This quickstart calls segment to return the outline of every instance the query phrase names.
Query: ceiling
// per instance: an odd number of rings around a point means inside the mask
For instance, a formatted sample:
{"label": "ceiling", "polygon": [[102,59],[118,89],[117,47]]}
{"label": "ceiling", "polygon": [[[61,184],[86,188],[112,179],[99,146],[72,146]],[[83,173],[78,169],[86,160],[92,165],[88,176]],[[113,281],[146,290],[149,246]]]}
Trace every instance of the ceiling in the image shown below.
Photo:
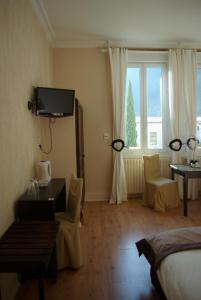
{"label": "ceiling", "polygon": [[112,45],[139,47],[172,47],[176,46],[193,47],[201,48],[201,0],[31,0],[41,22],[53,44],[56,47],[94,47],[108,45],[108,43]]}

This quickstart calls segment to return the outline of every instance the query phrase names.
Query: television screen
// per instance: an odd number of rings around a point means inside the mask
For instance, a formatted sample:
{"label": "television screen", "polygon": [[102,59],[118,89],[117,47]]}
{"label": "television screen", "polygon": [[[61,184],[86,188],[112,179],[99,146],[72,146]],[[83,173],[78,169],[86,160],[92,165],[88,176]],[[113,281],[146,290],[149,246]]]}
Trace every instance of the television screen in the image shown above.
{"label": "television screen", "polygon": [[74,104],[75,92],[74,90],[64,89],[52,88],[40,87],[36,87],[35,90],[35,100],[34,98],[36,109],[35,114],[40,116],[55,117],[60,117],[69,116],[73,115],[74,109]]}

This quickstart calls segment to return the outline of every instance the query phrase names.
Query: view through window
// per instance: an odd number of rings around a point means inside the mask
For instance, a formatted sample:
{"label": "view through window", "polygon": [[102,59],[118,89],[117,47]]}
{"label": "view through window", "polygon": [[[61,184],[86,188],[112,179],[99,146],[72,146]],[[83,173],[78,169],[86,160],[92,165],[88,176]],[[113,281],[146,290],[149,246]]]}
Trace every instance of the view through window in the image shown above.
{"label": "view through window", "polygon": [[128,67],[127,72],[126,99],[125,120],[125,139],[126,145],[131,148],[163,149],[163,122],[162,118],[163,114],[163,101],[164,95],[163,91],[164,71],[164,66],[159,64],[139,64],[135,66]]}
{"label": "view through window", "polygon": [[[168,60],[168,53],[134,53],[129,52],[129,62],[127,70],[125,109],[125,144],[130,149],[147,151],[157,149],[157,151],[168,149],[168,143],[170,139],[170,135],[168,105],[168,92],[167,88],[168,84],[168,70],[167,66]],[[196,137],[199,141],[201,146],[201,54],[197,53],[197,60],[198,64],[197,71],[197,106],[196,129]]]}

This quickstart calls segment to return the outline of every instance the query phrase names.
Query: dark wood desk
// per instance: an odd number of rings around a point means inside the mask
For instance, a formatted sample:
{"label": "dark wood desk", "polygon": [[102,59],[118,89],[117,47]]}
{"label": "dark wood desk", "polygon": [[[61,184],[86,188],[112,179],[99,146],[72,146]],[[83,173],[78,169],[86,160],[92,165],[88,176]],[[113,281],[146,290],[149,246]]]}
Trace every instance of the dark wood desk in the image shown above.
{"label": "dark wood desk", "polygon": [[56,178],[51,180],[47,187],[40,187],[38,197],[35,199],[31,196],[25,193],[18,199],[16,207],[16,217],[20,220],[54,220],[54,213],[56,212],[65,211],[66,207],[66,186],[64,178]]}
{"label": "dark wood desk", "polygon": [[174,179],[174,177],[175,173],[180,175],[183,176],[183,202],[184,212],[184,216],[187,216],[188,212],[188,179],[191,178],[201,178],[201,168],[192,168],[192,167],[188,165],[174,164],[170,164],[169,167],[170,165],[172,175],[172,179]]}
{"label": "dark wood desk", "polygon": [[39,300],[44,300],[45,296],[43,282],[46,272],[49,267],[56,280],[57,270],[55,245],[56,243],[56,236],[58,229],[58,223],[54,221],[19,221],[12,224],[1,238],[0,241],[0,272],[17,272],[17,273],[30,275],[38,280],[38,284]]}

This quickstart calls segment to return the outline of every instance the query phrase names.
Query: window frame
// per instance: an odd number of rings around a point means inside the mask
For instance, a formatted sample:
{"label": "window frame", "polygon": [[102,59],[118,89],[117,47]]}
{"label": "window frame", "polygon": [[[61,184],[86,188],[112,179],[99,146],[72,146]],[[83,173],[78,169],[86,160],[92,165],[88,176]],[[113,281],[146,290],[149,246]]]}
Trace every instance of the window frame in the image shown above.
{"label": "window frame", "polygon": [[[166,133],[164,129],[168,122],[168,116],[165,120],[165,109],[167,109],[168,101],[168,52],[141,52],[129,51],[128,60],[128,68],[136,67],[140,68],[140,82],[141,86],[140,87],[141,91],[140,92],[140,103],[141,101],[140,110],[140,118],[141,122],[140,127],[140,134],[141,148],[138,147],[134,148],[124,149],[124,157],[127,158],[147,154],[159,153],[164,156],[169,153],[169,146],[164,144],[166,139],[165,137]],[[161,66],[163,71],[162,90],[163,94],[162,95],[162,142],[163,148],[159,149],[148,149],[148,135],[147,137],[148,132],[147,111],[147,99],[146,95],[147,91],[147,67],[154,67],[157,66]]]}
{"label": "window frame", "polygon": [[[197,70],[198,72],[198,69],[201,69],[201,55],[199,52],[197,55]],[[196,153],[200,156],[201,154],[201,144],[199,144],[198,144]],[[197,131],[197,123],[198,125],[197,118],[197,109],[196,112],[196,133]],[[198,101],[198,96],[196,92],[197,98]],[[196,77],[197,75],[197,74],[196,72]],[[200,143],[201,143],[201,141],[199,141]]]}
{"label": "window frame", "polygon": [[[197,70],[201,68],[201,53],[199,52],[197,52]],[[196,149],[195,157],[196,156],[201,156],[201,144],[199,144]],[[196,132],[197,130],[197,110],[196,112]],[[197,77],[197,73],[196,71],[196,75]]]}

